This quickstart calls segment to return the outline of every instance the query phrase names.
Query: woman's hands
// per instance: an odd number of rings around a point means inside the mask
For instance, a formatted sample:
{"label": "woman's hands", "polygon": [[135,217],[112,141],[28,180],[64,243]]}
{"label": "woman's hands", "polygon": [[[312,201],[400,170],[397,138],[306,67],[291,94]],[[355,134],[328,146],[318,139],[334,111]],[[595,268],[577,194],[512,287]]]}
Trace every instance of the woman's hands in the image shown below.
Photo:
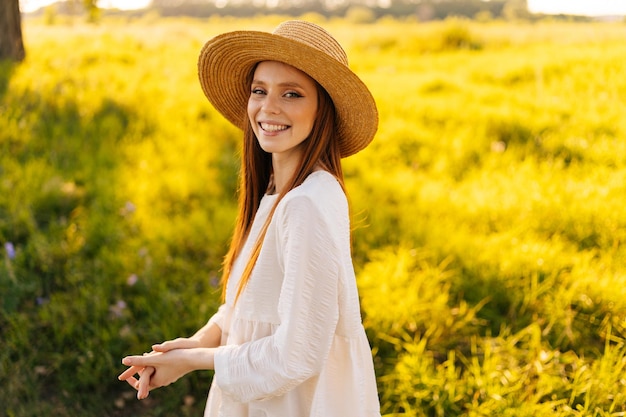
{"label": "woman's hands", "polygon": [[193,370],[214,368],[213,362],[214,350],[220,343],[222,334],[221,329],[216,323],[210,321],[189,338],[180,338],[151,346],[153,351],[142,356],[130,356],[123,359],[122,363],[130,367],[117,378],[126,382],[138,391],[137,398],[144,399],[148,396],[150,390],[173,383],[187,373]]}
{"label": "woman's hands", "polygon": [[171,384],[189,372],[199,369],[213,369],[213,359],[214,349],[202,347],[199,338],[179,338],[174,340],[155,345],[152,352],[143,355],[130,356],[123,358],[122,363],[130,368],[119,375],[118,379],[127,381],[127,383],[137,390],[137,398],[141,400],[148,396],[150,390]]}

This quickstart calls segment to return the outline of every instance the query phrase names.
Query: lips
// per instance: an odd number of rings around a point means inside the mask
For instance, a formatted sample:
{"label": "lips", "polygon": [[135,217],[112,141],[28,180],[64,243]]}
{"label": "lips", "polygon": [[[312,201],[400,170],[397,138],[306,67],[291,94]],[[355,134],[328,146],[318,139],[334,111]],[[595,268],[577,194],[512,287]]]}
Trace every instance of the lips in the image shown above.
{"label": "lips", "polygon": [[277,132],[285,130],[289,128],[289,126],[288,125],[276,124],[261,122],[260,121],[259,125],[261,129],[267,132]]}

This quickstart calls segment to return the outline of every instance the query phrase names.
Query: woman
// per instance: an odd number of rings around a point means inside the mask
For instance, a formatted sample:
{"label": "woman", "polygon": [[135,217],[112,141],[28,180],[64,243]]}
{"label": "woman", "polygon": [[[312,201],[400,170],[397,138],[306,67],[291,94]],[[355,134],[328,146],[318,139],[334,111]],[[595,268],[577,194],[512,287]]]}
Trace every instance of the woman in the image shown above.
{"label": "woman", "polygon": [[334,38],[319,26],[304,21],[290,21],[282,24],[272,33],[240,31],[219,35],[204,46],[199,59],[199,76],[204,93],[219,112],[244,131],[238,220],[231,245],[224,263],[224,303],[206,325],[190,338],[181,338],[153,346],[153,352],[124,358],[122,363],[130,367],[118,377],[137,389],[139,399],[147,397],[149,390],[169,384],[192,370],[215,369],[215,373],[204,416],[351,417],[380,416],[371,352],[362,324],[351,254],[348,206],[344,190],[341,159],[364,149],[373,139],[378,123],[376,105],[367,87],[348,67],[346,54]]}

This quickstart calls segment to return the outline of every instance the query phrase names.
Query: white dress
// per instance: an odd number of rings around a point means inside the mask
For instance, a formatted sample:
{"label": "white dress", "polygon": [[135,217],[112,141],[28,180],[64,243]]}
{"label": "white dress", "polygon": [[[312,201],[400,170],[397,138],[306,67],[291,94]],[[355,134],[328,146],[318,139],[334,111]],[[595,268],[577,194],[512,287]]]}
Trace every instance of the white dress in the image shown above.
{"label": "white dress", "polygon": [[265,195],[261,202],[248,239],[233,267],[226,293],[226,301],[211,319],[222,329],[222,343],[215,355],[215,373],[205,412],[205,417],[363,417],[381,416],[371,351],[361,320],[359,301],[350,250],[350,235],[348,207],[346,197],[336,179],[326,171],[318,171],[311,174],[302,185],[289,192],[279,204],[269,226],[259,257],[248,283],[235,306],[234,301],[238,282],[252,247],[276,199],[277,195]]}

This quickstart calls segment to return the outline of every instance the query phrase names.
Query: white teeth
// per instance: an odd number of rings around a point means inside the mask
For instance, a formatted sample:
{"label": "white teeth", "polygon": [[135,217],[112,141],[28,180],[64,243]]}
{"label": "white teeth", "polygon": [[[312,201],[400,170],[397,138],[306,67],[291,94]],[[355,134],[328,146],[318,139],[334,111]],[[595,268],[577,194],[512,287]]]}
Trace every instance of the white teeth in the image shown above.
{"label": "white teeth", "polygon": [[271,132],[275,132],[285,130],[289,127],[285,125],[277,125],[265,123],[260,123],[261,128],[265,131]]}

